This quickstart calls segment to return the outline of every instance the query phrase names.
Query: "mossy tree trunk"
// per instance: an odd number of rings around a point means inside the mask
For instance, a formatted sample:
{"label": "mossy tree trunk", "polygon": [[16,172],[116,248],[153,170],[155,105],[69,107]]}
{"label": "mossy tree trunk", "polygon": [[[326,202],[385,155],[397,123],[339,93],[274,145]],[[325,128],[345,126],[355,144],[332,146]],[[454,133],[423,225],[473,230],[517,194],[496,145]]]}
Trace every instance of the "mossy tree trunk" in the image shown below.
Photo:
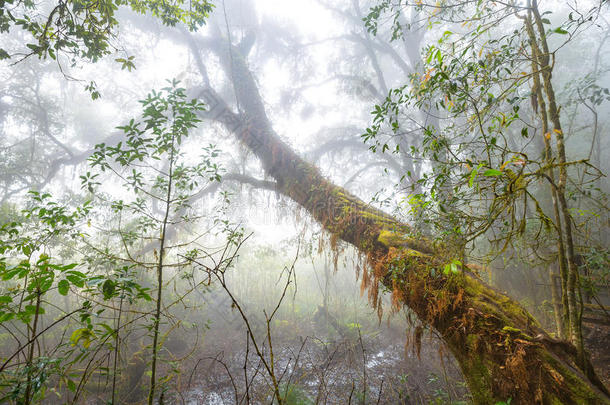
{"label": "mossy tree trunk", "polygon": [[[244,58],[234,46],[217,42],[213,48],[232,80],[240,112],[234,113],[211,88],[199,89],[196,95],[208,105],[206,116],[220,122],[257,156],[267,174],[275,179],[277,191],[289,197],[304,208],[333,236],[351,244],[367,256],[370,267],[361,277],[373,305],[378,305],[380,288],[391,290],[394,306],[406,305],[440,334],[460,365],[476,404],[490,404],[512,398],[512,403],[523,404],[585,403],[590,404],[610,403],[607,391],[594,375],[579,369],[574,345],[551,339],[528,312],[515,301],[487,285],[466,269],[458,274],[445,275],[441,269],[457,255],[445,246],[436,246],[429,241],[412,235],[408,225],[373,207],[324,178],[316,167],[303,160],[275,133],[267,116],[257,86]],[[204,70],[195,48],[195,61]]]}

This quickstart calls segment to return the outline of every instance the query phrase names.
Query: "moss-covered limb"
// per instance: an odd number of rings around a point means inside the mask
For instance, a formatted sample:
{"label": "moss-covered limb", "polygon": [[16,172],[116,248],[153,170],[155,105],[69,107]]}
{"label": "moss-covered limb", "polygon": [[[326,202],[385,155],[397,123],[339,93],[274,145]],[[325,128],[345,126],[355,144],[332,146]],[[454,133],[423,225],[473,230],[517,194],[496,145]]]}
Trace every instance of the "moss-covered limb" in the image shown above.
{"label": "moss-covered limb", "polygon": [[[587,383],[583,374],[573,367],[566,367],[565,361],[558,359],[555,354],[543,346],[528,345],[519,345],[515,347],[508,353],[499,352],[490,357],[483,355],[480,349],[470,343],[458,350],[452,349],[457,353],[456,357],[465,375],[466,380],[471,391],[474,404],[493,404],[510,398],[512,404],[610,404],[606,395],[599,390]],[[503,366],[497,365],[504,358]]]}
{"label": "moss-covered limb", "polygon": [[[439,331],[460,365],[476,404],[491,404],[511,398],[513,403],[521,404],[570,403],[609,403],[602,384],[589,382],[576,365],[576,350],[572,345],[551,339],[540,327],[534,318],[518,304],[505,295],[481,282],[476,276],[466,273],[446,275],[433,269],[443,262],[405,249],[392,249],[385,258],[388,273],[383,282],[399,300],[394,301],[408,306],[423,320]],[[551,364],[547,359],[555,359]]]}
{"label": "moss-covered limb", "polygon": [[[453,298],[448,302],[460,302],[458,307],[450,306],[450,312],[436,318],[429,315],[433,311],[439,313],[438,304],[431,303],[405,302],[410,306],[425,312],[417,315],[424,319],[431,319],[431,323],[442,335],[458,361],[471,390],[475,403],[487,404],[512,398],[512,403],[523,404],[571,403],[580,404],[610,404],[606,391],[599,381],[589,381],[578,367],[576,348],[568,343],[551,339],[531,316],[522,307],[505,295],[479,281],[473,276],[466,274],[451,277],[457,279],[447,282],[445,292]],[[447,303],[447,295],[442,300]]]}
{"label": "moss-covered limb", "polygon": [[[474,402],[478,404],[488,404],[512,398],[512,403],[521,404],[573,403],[578,404],[610,404],[607,393],[599,381],[589,381],[577,365],[577,352],[574,346],[566,342],[551,339],[533,318],[518,304],[505,295],[481,282],[474,275],[462,274],[447,275],[419,267],[421,257],[396,251],[388,263],[389,271],[398,275],[400,282],[392,281],[392,277],[385,277],[384,284],[393,286],[395,296],[400,296],[400,302],[412,308],[422,320],[426,321],[440,333],[459,363],[472,394]],[[414,268],[401,268],[401,265]]]}
{"label": "moss-covered limb", "polygon": [[[367,256],[371,269],[363,274],[363,286],[368,289],[370,300],[376,305],[381,284],[392,291],[394,306],[409,306],[422,320],[438,331],[453,353],[463,371],[476,403],[487,404],[512,398],[514,404],[557,403],[610,403],[602,385],[586,378],[576,367],[573,346],[552,341],[529,314],[514,300],[486,285],[473,274],[463,273],[444,275],[443,266],[455,256],[447,250],[413,234],[411,228],[383,212],[370,206],[348,192],[325,179],[316,167],[301,159],[273,130],[267,118],[253,78],[242,58],[233,58],[230,62],[236,93],[243,111],[240,115],[231,112],[212,91],[204,92],[205,102],[221,112],[211,114],[223,124],[259,158],[266,173],[276,180],[278,190],[302,206],[334,236],[352,244]],[[220,58],[227,57],[226,53],[219,51]]]}

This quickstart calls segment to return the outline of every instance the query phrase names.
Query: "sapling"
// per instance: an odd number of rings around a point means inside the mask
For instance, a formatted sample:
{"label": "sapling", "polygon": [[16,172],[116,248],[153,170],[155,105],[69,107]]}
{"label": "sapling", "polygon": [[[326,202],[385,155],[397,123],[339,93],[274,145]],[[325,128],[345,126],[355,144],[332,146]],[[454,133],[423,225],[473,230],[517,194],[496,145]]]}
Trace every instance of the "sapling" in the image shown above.
{"label": "sapling", "polygon": [[[209,183],[221,181],[220,168],[216,162],[219,152],[213,145],[202,147],[203,155],[197,158],[197,163],[190,164],[194,157],[186,153],[183,142],[200,121],[197,114],[204,109],[204,104],[196,100],[188,100],[184,89],[179,87],[177,81],[171,81],[169,86],[158,92],[154,91],[141,101],[143,110],[141,118],[130,120],[128,124],[117,128],[124,132],[125,139],[114,146],[98,144],[89,160],[93,169],[109,172],[118,179],[131,198],[111,201],[112,210],[119,216],[129,217],[136,221],[136,238],[148,242],[140,252],[132,252],[130,247],[133,243],[123,243],[127,259],[155,272],[156,279],[155,292],[156,301],[150,326],[152,341],[152,350],[148,404],[152,404],[160,385],[157,373],[161,343],[160,328],[164,306],[163,301],[163,288],[168,267],[175,269],[187,266],[188,262],[168,263],[168,253],[188,248],[189,243],[170,245],[171,239],[177,235],[179,227],[196,222],[201,217],[194,214],[191,203]],[[99,173],[89,173],[82,177],[82,186],[91,191],[100,188]],[[154,259],[151,263],[136,258],[152,251]],[[112,194],[114,190],[109,189],[107,194]]]}

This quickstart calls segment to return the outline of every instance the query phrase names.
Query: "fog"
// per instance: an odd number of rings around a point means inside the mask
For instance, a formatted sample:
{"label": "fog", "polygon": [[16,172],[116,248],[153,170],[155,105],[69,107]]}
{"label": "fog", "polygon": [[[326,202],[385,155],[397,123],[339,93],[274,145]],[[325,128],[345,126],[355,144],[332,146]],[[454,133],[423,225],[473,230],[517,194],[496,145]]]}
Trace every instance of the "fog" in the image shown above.
{"label": "fog", "polygon": [[[539,1],[543,16],[530,12],[530,1],[486,2],[390,2],[355,0],[218,0],[204,22],[190,31],[184,21],[170,27],[150,12],[156,3],[146,3],[142,14],[123,4],[117,10],[105,54],[91,58],[85,52],[95,42],[77,41],[79,53],[36,54],[29,45],[45,43],[13,22],[23,14],[44,23],[56,2],[2,4],[2,48],[9,57],[0,61],[0,385],[0,403],[148,404],[400,404],[524,403],[546,389],[509,377],[483,396],[464,353],[489,361],[484,347],[510,345],[510,355],[496,355],[499,369],[515,367],[522,344],[572,345],[585,348],[601,382],[586,374],[601,396],[610,378],[608,264],[608,65],[609,11],[604,1]],[[544,21],[551,50],[538,57],[527,28],[528,17]],[[497,303],[482,302],[461,281],[464,276],[495,288]],[[524,324],[507,314],[514,302],[532,314]],[[59,25],[48,33],[52,45],[63,32]],[[499,335],[482,331],[488,316]],[[68,2],[77,22],[80,2]],[[195,4],[171,3],[191,11]]]}

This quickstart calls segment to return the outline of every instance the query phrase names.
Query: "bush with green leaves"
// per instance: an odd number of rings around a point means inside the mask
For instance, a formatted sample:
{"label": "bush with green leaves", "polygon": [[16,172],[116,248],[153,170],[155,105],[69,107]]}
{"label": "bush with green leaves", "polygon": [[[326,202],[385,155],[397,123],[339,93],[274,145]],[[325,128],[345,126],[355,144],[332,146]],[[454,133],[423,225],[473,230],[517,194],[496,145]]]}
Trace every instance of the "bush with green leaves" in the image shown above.
{"label": "bush with green leaves", "polygon": [[[2,350],[3,363],[0,367],[1,399],[26,404],[43,401],[51,388],[65,397],[66,402],[75,403],[82,398],[91,379],[105,379],[105,385],[112,387],[108,398],[112,404],[119,390],[121,369],[121,353],[131,330],[143,328],[150,337],[146,349],[151,351],[149,403],[167,390],[173,374],[180,372],[178,367],[172,366],[170,372],[159,378],[160,349],[169,332],[180,326],[181,321],[172,317],[170,309],[180,303],[185,305],[187,295],[206,284],[208,278],[197,275],[192,261],[204,262],[214,255],[203,250],[199,242],[205,235],[218,237],[224,235],[235,244],[241,237],[241,232],[222,233],[231,229],[230,222],[220,217],[223,209],[199,213],[192,204],[215,187],[209,186],[220,181],[219,151],[212,145],[202,147],[200,156],[184,152],[184,142],[200,121],[197,114],[205,108],[201,102],[187,99],[184,89],[175,80],[158,92],[153,91],[142,102],[142,116],[120,127],[126,137],[116,145],[98,144],[89,160],[90,169],[80,178],[88,199],[82,203],[76,203],[82,196],[63,203],[55,201],[48,192],[31,192],[29,205],[18,220],[12,220],[0,226],[0,326],[12,336],[13,342]],[[181,279],[180,288],[164,293],[167,283]],[[223,194],[223,204],[229,203],[227,194]]]}
{"label": "bush with green leaves", "polygon": [[[190,31],[195,31],[205,23],[214,6],[209,0],[192,0],[187,3],[183,0],[162,1],[158,0],[73,0],[37,3],[30,0],[8,0],[0,2],[0,35],[5,41],[0,47],[0,60],[9,59],[19,62],[31,56],[36,56],[42,59],[50,58],[56,61],[63,73],[63,65],[77,66],[82,61],[95,63],[105,56],[119,51],[120,47],[116,40],[119,23],[116,14],[120,7],[127,7],[139,14],[149,14],[160,19],[164,25],[173,27],[179,24],[185,24]],[[135,57],[126,54],[116,58],[122,69],[135,70]],[[84,86],[94,100],[101,97],[94,80]],[[13,46],[8,39],[10,33],[25,36],[25,40],[21,39]]]}
{"label": "bush with green leaves", "polygon": [[[170,380],[170,375],[158,380],[157,373],[160,347],[164,338],[161,326],[163,315],[169,305],[164,302],[163,292],[168,281],[177,277],[191,279],[195,288],[204,281],[196,282],[192,267],[193,260],[205,260],[209,255],[199,249],[196,241],[202,237],[202,232],[194,232],[195,236],[189,241],[187,235],[193,235],[187,228],[196,229],[205,222],[214,228],[221,225],[224,231],[229,224],[210,212],[206,215],[197,212],[192,205],[210,184],[221,181],[221,169],[217,161],[220,152],[212,145],[201,147],[202,154],[198,156],[189,155],[183,146],[190,131],[194,130],[199,122],[198,114],[205,106],[197,100],[187,100],[185,89],[178,86],[178,82],[173,81],[159,92],[154,91],[141,101],[143,112],[139,120],[132,119],[127,125],[119,127],[125,134],[125,140],[113,146],[102,144],[97,145],[89,161],[93,171],[81,176],[83,188],[91,192],[101,189],[99,177],[108,172],[122,185],[124,198],[118,199],[110,198],[115,190],[110,189],[105,193],[99,193],[97,199],[99,206],[107,205],[118,220],[117,227],[105,230],[119,235],[121,246],[118,252],[98,252],[97,261],[108,261],[125,266],[135,266],[140,273],[153,272],[155,281],[149,280],[155,289],[154,298],[155,306],[148,329],[152,340],[149,404],[153,402],[156,392],[168,389],[163,384]],[[177,302],[184,298],[180,293],[170,297]]]}
{"label": "bush with green leaves", "polygon": [[[422,229],[442,239],[462,256],[488,263],[499,257],[520,261],[528,267],[543,268],[552,282],[557,272],[561,282],[559,290],[552,286],[556,333],[577,345],[581,365],[585,363],[581,323],[583,302],[579,269],[584,246],[597,242],[581,232],[584,223],[596,221],[596,211],[607,213],[605,198],[597,183],[603,174],[591,154],[596,142],[597,123],[590,135],[585,132],[585,147],[576,147],[572,140],[578,131],[569,124],[554,80],[556,56],[561,48],[578,46],[576,33],[591,28],[602,11],[603,1],[568,10],[562,16],[535,0],[522,3],[470,2],[455,0],[438,9],[430,2],[378,2],[365,19],[369,32],[376,33],[380,21],[391,15],[393,40],[408,34],[411,27],[401,23],[408,14],[428,23],[430,42],[422,51],[422,63],[412,74],[408,83],[389,91],[386,99],[374,108],[372,124],[362,136],[372,149],[392,153],[389,139],[420,134],[422,143],[411,146],[410,155],[428,168],[409,188],[411,194],[404,200],[409,212]],[[579,95],[592,108],[604,102],[608,91],[589,81]]]}
{"label": "bush with green leaves", "polygon": [[[113,48],[110,42],[116,34],[118,23],[115,13],[122,6],[127,6],[137,13],[145,14],[147,12],[160,19],[164,25],[174,26],[181,22],[193,31],[205,23],[206,19],[213,8],[213,4],[205,0],[192,1],[185,5],[185,0],[176,0],[169,2],[154,0],[108,0],[100,1],[78,0],[61,1],[56,4],[39,4],[26,0],[7,0],[0,4],[0,33],[6,33],[18,27],[31,36],[32,42],[25,43],[27,50],[19,54],[23,57],[34,55],[44,58],[49,57],[56,60],[58,54],[65,53],[73,63],[80,59],[95,62],[100,58],[112,52]],[[134,68],[130,57],[128,60],[119,60],[125,68]],[[4,49],[0,48],[0,59],[6,59],[12,56]]]}

